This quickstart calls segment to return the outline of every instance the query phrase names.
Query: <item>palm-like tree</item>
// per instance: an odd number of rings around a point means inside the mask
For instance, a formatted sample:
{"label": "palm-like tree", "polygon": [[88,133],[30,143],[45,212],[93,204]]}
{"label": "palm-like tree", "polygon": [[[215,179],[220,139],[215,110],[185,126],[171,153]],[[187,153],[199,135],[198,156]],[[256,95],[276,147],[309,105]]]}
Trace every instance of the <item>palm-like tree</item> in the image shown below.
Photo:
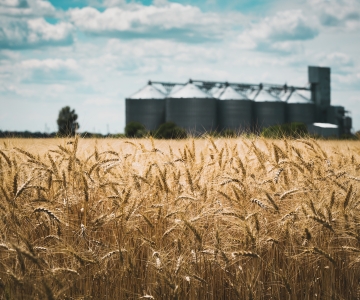
{"label": "palm-like tree", "polygon": [[75,109],[71,110],[69,106],[68,106],[61,108],[57,121],[58,127],[58,131],[59,135],[66,136],[71,136],[75,135],[77,129],[80,127],[78,122],[76,122],[78,116],[75,112]]}

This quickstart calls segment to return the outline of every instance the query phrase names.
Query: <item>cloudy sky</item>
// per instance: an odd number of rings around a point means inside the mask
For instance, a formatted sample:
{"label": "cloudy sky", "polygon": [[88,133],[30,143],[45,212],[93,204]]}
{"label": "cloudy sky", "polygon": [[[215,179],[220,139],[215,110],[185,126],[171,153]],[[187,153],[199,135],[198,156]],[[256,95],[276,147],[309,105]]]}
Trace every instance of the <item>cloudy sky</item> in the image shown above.
{"label": "cloudy sky", "polygon": [[303,86],[307,84],[307,65],[331,66],[332,94],[332,103],[344,106],[352,112],[354,130],[360,130],[360,0],[144,0],[130,1],[122,0],[0,0],[0,130],[57,131],[56,121],[59,110],[67,105],[75,109],[79,116],[80,131],[123,132],[125,124],[125,112],[124,99],[144,86],[149,79],[154,80],[184,82],[191,78],[195,79],[258,83],[262,82]]}

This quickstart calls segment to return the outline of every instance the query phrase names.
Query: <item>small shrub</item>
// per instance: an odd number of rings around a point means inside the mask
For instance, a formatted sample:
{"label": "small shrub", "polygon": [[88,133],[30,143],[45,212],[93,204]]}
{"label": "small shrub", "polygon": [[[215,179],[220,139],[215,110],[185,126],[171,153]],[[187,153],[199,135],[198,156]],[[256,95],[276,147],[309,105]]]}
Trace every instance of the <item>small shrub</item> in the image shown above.
{"label": "small shrub", "polygon": [[164,139],[184,139],[188,136],[187,135],[186,131],[182,128],[178,127],[174,122],[166,122],[161,125],[155,133],[154,136],[155,138]]}
{"label": "small shrub", "polygon": [[221,135],[218,131],[214,130],[213,131],[209,131],[203,134],[203,137],[206,137],[219,138]]}
{"label": "small shrub", "polygon": [[284,124],[271,126],[263,129],[261,133],[262,136],[268,138],[273,138],[275,139],[287,137],[285,138],[295,138],[304,137],[308,135],[308,133],[306,125],[302,123],[287,123],[289,124]]}
{"label": "small shrub", "polygon": [[237,137],[237,135],[236,131],[235,131],[231,129],[227,129],[223,130],[220,134],[222,137],[231,138]]}
{"label": "small shrub", "polygon": [[126,125],[125,130],[125,135],[126,137],[135,138],[140,138],[144,137],[147,133],[146,129],[145,129],[144,125],[138,122],[130,122]]}

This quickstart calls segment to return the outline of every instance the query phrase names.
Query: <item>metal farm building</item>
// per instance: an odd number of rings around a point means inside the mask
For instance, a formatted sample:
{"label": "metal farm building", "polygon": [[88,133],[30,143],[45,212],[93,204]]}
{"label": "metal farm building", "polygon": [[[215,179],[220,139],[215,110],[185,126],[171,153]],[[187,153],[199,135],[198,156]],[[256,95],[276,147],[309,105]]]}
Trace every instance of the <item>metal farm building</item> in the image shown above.
{"label": "metal farm building", "polygon": [[149,84],[139,91],[130,97],[126,99],[126,123],[133,122],[138,122],[144,125],[147,130],[156,130],[161,124],[165,122],[165,99],[166,95],[161,92],[149,83]]}
{"label": "metal farm building", "polygon": [[271,94],[260,85],[260,89],[256,95],[254,99],[254,113],[255,129],[262,129],[262,128],[285,123],[285,110],[286,102],[282,101],[277,97]]}
{"label": "metal farm building", "polygon": [[247,98],[246,95],[239,91],[237,91],[231,86],[227,85],[220,93],[218,97],[218,109],[217,107],[218,115],[218,130],[224,130],[229,129],[237,131],[248,131],[251,129],[252,119],[253,105],[253,101]]}
{"label": "metal farm building", "polygon": [[191,80],[187,83],[151,82],[138,92],[126,99],[126,125],[130,122],[138,122],[143,124],[147,130],[155,131],[162,123],[171,121],[195,135],[216,130],[221,131],[229,129],[238,132],[251,131],[258,132],[265,127],[287,123],[300,122],[307,125],[309,132],[325,136],[350,134],[352,126],[352,121],[344,107],[340,106],[331,106],[330,68],[309,66],[308,71],[308,85],[304,87],[290,87],[286,85],[237,83],[204,81],[200,80]]}

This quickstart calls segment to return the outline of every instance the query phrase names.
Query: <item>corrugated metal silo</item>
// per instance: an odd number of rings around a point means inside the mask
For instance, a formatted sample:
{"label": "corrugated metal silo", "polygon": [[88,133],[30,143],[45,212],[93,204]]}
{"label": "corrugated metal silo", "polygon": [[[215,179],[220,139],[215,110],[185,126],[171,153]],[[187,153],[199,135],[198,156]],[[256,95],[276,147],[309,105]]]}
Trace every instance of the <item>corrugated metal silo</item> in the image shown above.
{"label": "corrugated metal silo", "polygon": [[299,122],[307,124],[311,124],[315,122],[315,117],[316,109],[315,105],[311,100],[306,98],[300,94],[296,91],[293,91],[287,102],[287,107],[286,112],[287,118],[287,122],[291,123],[294,122]]}
{"label": "corrugated metal silo", "polygon": [[173,121],[176,125],[185,129],[189,132],[195,134],[199,134],[215,130],[217,126],[216,107],[216,100],[210,95],[206,93],[190,82],[175,93],[170,95],[166,100],[166,122]]}
{"label": "corrugated metal silo", "polygon": [[282,101],[278,98],[272,95],[264,89],[260,89],[255,97],[254,110],[254,125],[257,130],[261,130],[263,128],[279,124],[285,123],[285,113],[286,103]]}
{"label": "corrugated metal silo", "polygon": [[229,129],[237,131],[245,131],[251,129],[252,121],[252,111],[253,101],[248,99],[245,95],[235,90],[229,85],[221,94],[218,101],[218,119],[219,129],[222,130]]}
{"label": "corrugated metal silo", "polygon": [[165,95],[153,86],[149,83],[149,84],[139,91],[130,97],[126,99],[126,125],[130,122],[138,122],[144,125],[147,130],[156,130],[161,124],[165,122]]}

